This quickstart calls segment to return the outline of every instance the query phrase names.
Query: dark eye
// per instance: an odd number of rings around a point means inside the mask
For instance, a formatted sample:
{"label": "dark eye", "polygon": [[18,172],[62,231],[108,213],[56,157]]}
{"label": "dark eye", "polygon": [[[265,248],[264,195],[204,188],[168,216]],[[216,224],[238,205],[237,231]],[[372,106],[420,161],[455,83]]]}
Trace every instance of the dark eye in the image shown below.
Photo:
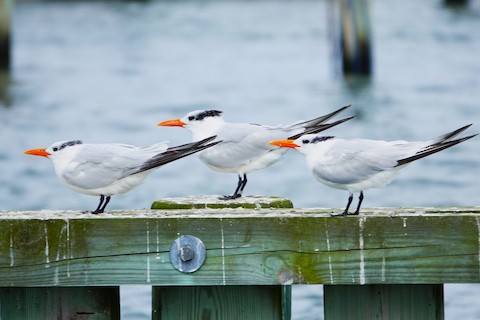
{"label": "dark eye", "polygon": [[308,144],[310,141],[306,139],[305,139],[303,140],[302,141],[303,144]]}
{"label": "dark eye", "polygon": [[190,121],[192,121],[196,118],[193,116],[189,116],[188,119]]}
{"label": "dark eye", "polygon": [[58,151],[58,149],[59,148],[55,147],[53,149],[54,152]]}

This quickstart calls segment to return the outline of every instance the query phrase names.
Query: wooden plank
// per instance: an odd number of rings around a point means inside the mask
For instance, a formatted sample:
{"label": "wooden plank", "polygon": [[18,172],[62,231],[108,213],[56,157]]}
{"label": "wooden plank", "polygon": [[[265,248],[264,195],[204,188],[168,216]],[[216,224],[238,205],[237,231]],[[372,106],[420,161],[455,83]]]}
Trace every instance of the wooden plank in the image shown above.
{"label": "wooden plank", "polygon": [[[331,217],[330,213],[339,209],[223,209],[114,211],[108,214],[94,215],[77,212],[0,212],[0,286],[109,286],[131,284],[162,285],[271,285],[294,284],[393,284],[479,283],[480,278],[479,242],[480,207],[467,208],[423,209],[365,209],[363,216]],[[207,251],[205,264],[193,274],[183,274],[172,267],[169,260],[169,246],[179,235],[192,235],[202,239]]]}
{"label": "wooden plank", "polygon": [[[291,319],[287,309],[282,309],[283,291],[281,286],[216,286],[180,287],[153,287],[153,308],[152,319],[172,320],[181,319],[207,319],[211,320],[234,319],[271,319],[286,320]],[[290,306],[290,301],[286,304]]]}
{"label": "wooden plank", "polygon": [[401,320],[405,319],[416,320],[440,320],[444,319],[443,297],[443,285],[438,284],[436,285],[366,285],[362,286],[354,285],[328,285],[324,286],[324,312],[326,320],[339,319],[354,319],[363,320],[378,319]]}
{"label": "wooden plank", "polygon": [[[198,287],[186,286],[182,287],[168,286],[159,287],[155,285],[152,289],[152,299],[153,305],[152,318],[165,320],[172,319],[276,319],[290,320],[291,316],[291,286],[280,286],[206,286]],[[249,209],[272,208],[294,208],[291,200],[275,197],[243,197],[230,201],[218,200],[218,197],[207,196],[199,197],[191,197],[164,199],[152,203],[152,209],[165,209],[169,210],[180,209],[225,208],[245,208]]]}
{"label": "wooden plank", "polygon": [[3,69],[7,70],[10,66],[10,57],[11,47],[10,49],[11,41],[11,14],[13,3],[12,5],[12,0],[0,0],[0,70]]}
{"label": "wooden plank", "polygon": [[293,203],[289,199],[273,196],[254,196],[242,197],[227,201],[218,199],[218,197],[212,196],[187,196],[189,197],[173,198],[166,198],[152,202],[151,209],[162,209],[166,210],[183,209],[205,209],[209,208],[213,209],[230,208],[261,209],[264,208],[293,208]]}
{"label": "wooden plank", "polygon": [[5,288],[0,288],[0,319],[79,319],[97,320],[120,319],[119,291],[119,287],[67,287],[57,288],[53,287],[47,288]]}

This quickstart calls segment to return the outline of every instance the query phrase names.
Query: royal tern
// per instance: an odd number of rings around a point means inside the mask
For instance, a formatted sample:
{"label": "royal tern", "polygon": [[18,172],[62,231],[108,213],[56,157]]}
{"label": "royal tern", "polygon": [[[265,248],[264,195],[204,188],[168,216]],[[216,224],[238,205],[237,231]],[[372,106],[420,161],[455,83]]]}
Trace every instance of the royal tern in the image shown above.
{"label": "royal tern", "polygon": [[353,192],[360,192],[356,211],[350,215],[358,215],[363,199],[363,191],[370,188],[382,187],[391,182],[402,168],[414,161],[448,148],[474,137],[476,134],[453,140],[452,139],[472,125],[471,124],[430,140],[413,142],[403,141],[388,141],[357,139],[341,139],[331,136],[305,135],[295,140],[283,140],[271,141],[269,144],[284,148],[294,148],[305,156],[307,166],[317,180],[326,185],[335,188],[349,190],[349,196],[347,205],[341,216],[349,215],[348,211],[353,198]]}
{"label": "royal tern", "polygon": [[219,199],[226,200],[240,198],[247,183],[247,173],[268,167],[278,161],[287,151],[267,145],[272,140],[289,138],[296,139],[302,134],[317,133],[349,120],[354,117],[347,118],[328,124],[323,123],[349,107],[345,106],[326,115],[307,121],[301,121],[285,126],[278,126],[274,127],[255,124],[241,123],[228,123],[222,119],[222,111],[214,110],[202,110],[192,111],[182,118],[178,118],[161,122],[157,126],[184,127],[192,133],[194,141],[213,135],[217,136],[216,141],[223,141],[214,147],[199,153],[199,158],[211,169],[218,172],[238,174],[238,184],[233,194],[229,196],[224,196]]}
{"label": "royal tern", "polygon": [[100,196],[100,201],[97,209],[92,212],[94,214],[103,213],[112,195],[124,193],[139,185],[155,169],[165,164],[216,145],[219,142],[211,142],[216,138],[213,136],[200,141],[169,148],[165,142],[143,147],[139,147],[123,144],[84,144],[81,140],[65,141],[57,142],[46,148],[27,150],[25,154],[47,157],[52,161],[56,174],[61,181],[72,190],[89,195]]}

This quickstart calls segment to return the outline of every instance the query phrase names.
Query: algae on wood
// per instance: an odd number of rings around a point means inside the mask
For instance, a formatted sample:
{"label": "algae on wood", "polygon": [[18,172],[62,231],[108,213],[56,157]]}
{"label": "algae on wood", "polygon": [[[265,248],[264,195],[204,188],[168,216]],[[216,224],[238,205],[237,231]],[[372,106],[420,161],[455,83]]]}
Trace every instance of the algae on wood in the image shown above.
{"label": "algae on wood", "polygon": [[[0,212],[0,286],[114,286],[128,284],[167,285],[220,285],[343,284],[480,283],[479,243],[480,207],[469,208],[395,209],[365,209],[363,215],[355,217],[330,217],[331,209],[220,209],[112,211],[103,215],[82,214],[78,212]],[[207,250],[207,259],[201,269],[192,274],[181,274],[169,262],[169,247],[181,235],[193,235],[202,240]]]}
{"label": "algae on wood", "polygon": [[167,198],[156,201],[152,203],[151,209],[162,209],[166,210],[183,209],[203,209],[210,208],[214,209],[229,208],[243,208],[250,209],[273,208],[293,208],[293,204],[289,199],[271,196],[267,197],[261,196],[255,196],[241,197],[237,199],[227,201],[218,199],[218,196],[189,196],[191,197],[173,198]]}

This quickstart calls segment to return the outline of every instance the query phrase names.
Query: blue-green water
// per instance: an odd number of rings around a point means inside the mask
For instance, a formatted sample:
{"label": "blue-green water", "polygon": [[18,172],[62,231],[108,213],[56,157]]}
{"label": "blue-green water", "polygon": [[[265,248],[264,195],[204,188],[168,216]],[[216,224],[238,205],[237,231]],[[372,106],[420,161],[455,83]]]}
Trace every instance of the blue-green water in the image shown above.
{"label": "blue-green water", "polygon": [[[470,132],[480,132],[480,3],[472,0],[464,10],[445,7],[441,1],[372,1],[374,53],[374,73],[370,80],[347,81],[334,73],[329,36],[329,2],[320,1],[164,1],[122,2],[116,1],[16,2],[13,14],[13,65],[10,75],[0,75],[0,209],[93,209],[99,199],[75,193],[63,187],[56,177],[48,160],[22,155],[25,149],[47,146],[58,140],[81,139],[87,142],[118,142],[143,145],[165,140],[177,145],[191,140],[187,130],[155,127],[156,122],[185,114],[193,109],[214,108],[223,110],[226,120],[234,122],[253,122],[274,125],[318,116],[346,104],[352,104],[356,119],[332,131],[337,136],[382,139],[427,139],[469,123],[475,123]],[[413,164],[405,169],[396,181],[384,189],[366,191],[364,206],[436,206],[479,205],[480,181],[480,142],[478,138]],[[143,185],[129,193],[113,197],[109,209],[146,208],[156,198],[200,194],[224,194],[233,192],[237,176],[212,172],[192,156],[164,167],[151,175]],[[272,194],[290,198],[297,207],[344,207],[347,194],[318,184],[310,175],[301,156],[292,152],[281,162],[268,169],[250,174],[245,194]],[[477,286],[449,285],[446,289],[446,319],[480,319],[480,309],[477,305],[480,290]],[[294,288],[293,319],[322,319],[321,286],[299,286]],[[123,319],[149,319],[148,289],[134,287],[122,291],[125,303]]]}

